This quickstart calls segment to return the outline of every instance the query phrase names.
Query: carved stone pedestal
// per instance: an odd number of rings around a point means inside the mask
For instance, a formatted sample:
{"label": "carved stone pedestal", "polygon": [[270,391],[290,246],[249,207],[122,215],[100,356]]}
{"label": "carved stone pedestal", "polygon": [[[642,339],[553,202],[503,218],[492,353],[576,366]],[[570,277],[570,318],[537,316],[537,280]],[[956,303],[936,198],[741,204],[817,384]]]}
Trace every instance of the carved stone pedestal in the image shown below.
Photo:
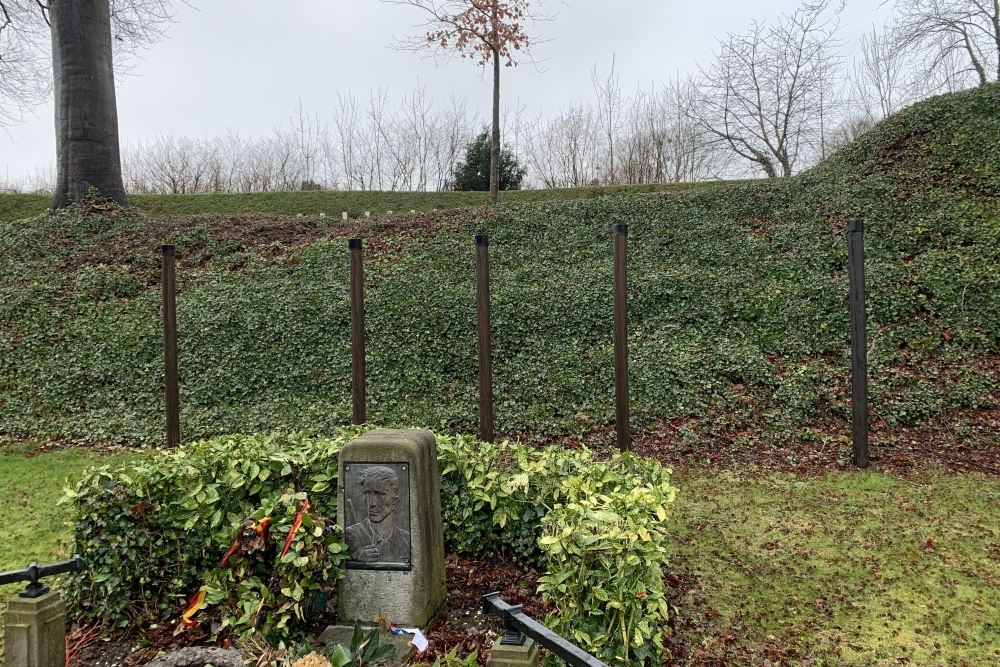
{"label": "carved stone pedestal", "polygon": [[539,667],[539,653],[536,643],[531,639],[526,639],[522,645],[506,645],[501,643],[503,636],[497,638],[491,650],[490,654],[485,667]]}
{"label": "carved stone pedestal", "polygon": [[53,591],[36,598],[15,597],[10,600],[4,620],[6,667],[64,667],[66,651],[66,618],[65,605],[57,591]]}
{"label": "carved stone pedestal", "polygon": [[338,523],[344,528],[351,558],[346,564],[346,576],[338,582],[338,622],[345,625],[370,624],[383,614],[389,623],[405,627],[425,628],[446,598],[443,531],[440,504],[441,484],[434,436],[430,431],[411,429],[376,429],[346,444],[339,455]]}

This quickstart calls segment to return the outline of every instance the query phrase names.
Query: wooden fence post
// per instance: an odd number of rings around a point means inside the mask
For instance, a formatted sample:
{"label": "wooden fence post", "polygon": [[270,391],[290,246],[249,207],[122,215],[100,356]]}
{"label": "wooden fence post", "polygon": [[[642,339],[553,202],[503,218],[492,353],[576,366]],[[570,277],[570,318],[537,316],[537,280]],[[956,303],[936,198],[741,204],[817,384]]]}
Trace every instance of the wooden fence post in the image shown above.
{"label": "wooden fence post", "polygon": [[628,374],[627,326],[628,322],[627,283],[627,244],[628,226],[624,224],[615,224],[613,228],[613,242],[614,342],[616,438],[618,448],[623,451],[629,450],[631,442]]}
{"label": "wooden fence post", "polygon": [[491,335],[489,266],[489,237],[485,235],[477,235],[475,240],[476,250],[477,337],[478,341],[479,389],[479,428],[480,440],[484,442],[494,442],[494,432]]}
{"label": "wooden fence post", "polygon": [[176,300],[175,261],[175,247],[171,245],[162,245],[161,277],[164,351],[164,377],[166,424],[166,447],[176,447],[179,443],[179,397],[177,351]]}
{"label": "wooden fence post", "polygon": [[850,220],[847,227],[851,330],[852,406],[853,464],[863,469],[869,466],[868,435],[868,392],[867,375],[868,363],[867,354],[864,231],[863,220]]}
{"label": "wooden fence post", "polygon": [[364,313],[364,288],[362,240],[358,238],[350,238],[349,242],[350,272],[351,345],[352,353],[352,423],[356,425],[364,424],[366,420],[365,336]]}

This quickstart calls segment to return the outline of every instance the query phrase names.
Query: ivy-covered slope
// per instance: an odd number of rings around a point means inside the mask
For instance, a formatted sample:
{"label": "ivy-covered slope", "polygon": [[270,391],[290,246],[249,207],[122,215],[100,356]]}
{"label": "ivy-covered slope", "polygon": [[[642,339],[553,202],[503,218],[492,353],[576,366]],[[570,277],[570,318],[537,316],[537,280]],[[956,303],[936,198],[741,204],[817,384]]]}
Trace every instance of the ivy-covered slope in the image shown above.
{"label": "ivy-covered slope", "polygon": [[477,414],[473,235],[491,234],[496,421],[500,433],[545,436],[586,431],[613,420],[611,224],[630,224],[630,352],[633,413],[637,426],[688,416],[749,442],[820,436],[847,423],[849,341],[845,225],[854,215],[867,219],[871,385],[874,417],[890,427],[946,418],[983,443],[995,443],[995,432],[977,432],[968,417],[997,400],[1000,282],[1000,85],[927,100],[893,117],[810,172],[782,181],[729,184],[687,192],[534,203],[445,214],[372,219],[357,228],[291,219],[200,217],[177,218],[45,216],[0,228],[0,432],[16,438],[37,434],[139,443],[159,443],[162,431],[162,373],[157,244],[174,241],[178,247],[182,437],[294,427],[327,431],[350,420],[350,380],[347,234],[366,238],[369,421],[380,424],[419,424],[438,429],[473,430]]}

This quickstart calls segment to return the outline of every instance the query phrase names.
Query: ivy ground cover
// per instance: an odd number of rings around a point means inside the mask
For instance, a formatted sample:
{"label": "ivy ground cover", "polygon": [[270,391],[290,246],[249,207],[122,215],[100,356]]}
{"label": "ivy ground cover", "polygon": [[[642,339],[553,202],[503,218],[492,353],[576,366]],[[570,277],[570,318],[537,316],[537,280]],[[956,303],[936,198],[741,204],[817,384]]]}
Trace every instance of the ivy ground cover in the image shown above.
{"label": "ivy ground cover", "polygon": [[848,423],[849,314],[844,230],[849,217],[866,217],[872,409],[876,424],[887,429],[945,421],[953,444],[996,449],[997,424],[966,418],[995,406],[1000,328],[1000,228],[996,195],[1000,189],[1000,86],[989,86],[927,101],[898,114],[809,173],[779,182],[722,185],[679,194],[647,194],[535,203],[441,214],[394,217],[359,223],[262,217],[45,216],[0,227],[0,433],[18,438],[40,435],[147,445],[162,441],[162,364],[158,248],[163,241],[177,244],[182,439],[284,428],[330,431],[351,421],[347,235],[365,239],[369,419],[383,425],[420,425],[454,433],[475,429],[477,410],[473,236],[485,232],[491,236],[496,423],[499,433],[539,440],[561,435],[582,435],[613,422],[611,225],[626,222],[630,228],[630,359],[634,428],[680,419],[699,419],[696,437],[731,440],[734,447],[778,447],[797,440],[838,448],[830,428]]}

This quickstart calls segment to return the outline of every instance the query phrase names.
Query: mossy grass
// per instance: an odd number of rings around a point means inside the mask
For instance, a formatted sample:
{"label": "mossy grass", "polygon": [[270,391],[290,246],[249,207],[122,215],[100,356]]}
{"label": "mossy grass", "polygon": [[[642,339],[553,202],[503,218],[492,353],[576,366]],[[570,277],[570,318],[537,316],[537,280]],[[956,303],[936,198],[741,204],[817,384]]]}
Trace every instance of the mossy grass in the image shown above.
{"label": "mossy grass", "polygon": [[[700,593],[706,596],[702,622],[726,629],[737,620],[752,641],[795,647],[801,657],[812,656],[814,665],[849,665],[906,664],[986,666],[1000,664],[1000,629],[995,622],[1000,609],[1000,513],[1000,480],[975,475],[950,476],[929,471],[905,479],[865,472],[847,472],[809,479],[789,476],[747,477],[731,473],[682,475],[674,478],[680,489],[668,532],[675,536],[668,559],[674,570],[696,573]],[[721,632],[705,640],[717,646]],[[693,593],[682,601],[689,604],[697,596]]]}

